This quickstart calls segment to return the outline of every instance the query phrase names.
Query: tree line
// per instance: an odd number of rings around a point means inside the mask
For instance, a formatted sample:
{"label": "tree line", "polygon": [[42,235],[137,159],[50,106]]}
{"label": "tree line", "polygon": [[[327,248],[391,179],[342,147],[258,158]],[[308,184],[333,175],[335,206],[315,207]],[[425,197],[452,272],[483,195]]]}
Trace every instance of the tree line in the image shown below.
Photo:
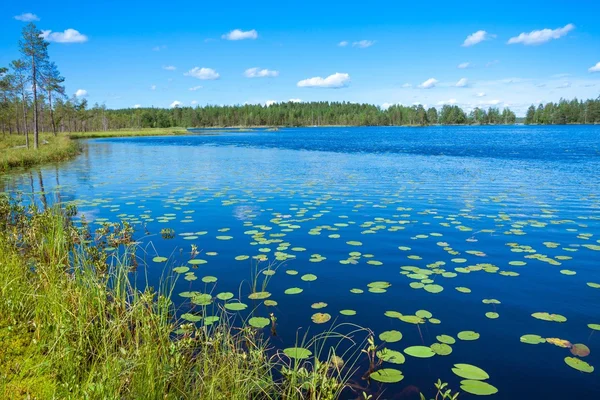
{"label": "tree line", "polygon": [[[518,120],[509,108],[500,109],[496,107],[476,108],[467,113],[457,105],[445,105],[438,109],[434,107],[393,105],[385,109],[369,104],[359,104],[347,102],[290,102],[267,105],[201,106],[193,107],[107,109],[105,105],[94,104],[91,108],[86,99],[66,96],[64,85],[64,79],[48,55],[48,43],[34,24],[30,23],[23,30],[19,46],[21,57],[11,62],[8,68],[0,68],[0,123],[3,134],[25,134],[26,144],[29,148],[29,133],[33,133],[35,149],[39,146],[38,132],[78,132],[123,129],[183,127],[268,126],[302,126],[345,125],[368,126],[408,125],[412,126],[474,124],[484,125],[513,124]],[[600,97],[595,100],[580,101],[576,99],[530,107],[524,120],[525,124],[537,124],[600,123]]]}
{"label": "tree line", "polygon": [[590,99],[585,101],[574,99],[570,101],[562,99],[557,103],[550,102],[545,104],[540,104],[537,106],[531,105],[527,111],[525,119],[525,124],[596,124],[600,123],[600,96],[595,100]]}

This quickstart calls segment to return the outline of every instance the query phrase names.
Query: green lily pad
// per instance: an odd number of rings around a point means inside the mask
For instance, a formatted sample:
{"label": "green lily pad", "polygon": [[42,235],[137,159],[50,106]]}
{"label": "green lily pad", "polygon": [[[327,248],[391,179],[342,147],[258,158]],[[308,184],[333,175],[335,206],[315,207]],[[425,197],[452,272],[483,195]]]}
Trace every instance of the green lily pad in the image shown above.
{"label": "green lily pad", "polygon": [[356,294],[360,294],[364,293],[364,290],[356,288],[354,288],[350,290],[351,293]]}
{"label": "green lily pad", "polygon": [[203,317],[199,316],[193,314],[187,313],[185,313],[181,315],[181,318],[187,321],[192,322],[197,322],[201,320],[202,318]]}
{"label": "green lily pad", "polygon": [[456,343],[456,341],[452,336],[446,335],[438,335],[436,338],[439,342],[451,345]]}
{"label": "green lily pad", "polygon": [[600,331],[600,324],[588,324],[588,326],[590,329]]}
{"label": "green lily pad", "polygon": [[269,325],[271,321],[267,318],[263,317],[253,317],[249,319],[248,323],[249,325],[260,329],[265,327]]}
{"label": "green lily pad", "polygon": [[444,289],[441,285],[435,284],[429,284],[424,286],[424,290],[430,293],[434,293],[434,294],[442,292]]}
{"label": "green lily pad", "polygon": [[594,367],[589,364],[586,362],[578,358],[572,357],[565,357],[564,361],[568,365],[573,368],[579,371],[586,373],[591,373],[594,371]]}
{"label": "green lily pad", "polygon": [[207,260],[199,259],[193,259],[188,261],[188,264],[195,265],[200,265],[208,263],[208,261]]}
{"label": "green lily pad", "polygon": [[324,308],[328,306],[328,304],[324,302],[316,302],[318,303],[313,303],[311,306],[311,308],[315,309],[319,309]]}
{"label": "green lily pad", "polygon": [[257,292],[251,293],[248,297],[249,299],[254,300],[259,300],[268,298],[272,295],[271,294],[270,292],[262,291],[261,292]]}
{"label": "green lily pad", "polygon": [[288,295],[294,295],[299,294],[303,292],[303,289],[295,287],[284,290],[286,291],[283,292]]}
{"label": "green lily pad", "polygon": [[498,392],[497,388],[489,384],[489,383],[476,380],[464,380],[460,382],[461,386],[460,386],[462,390],[468,393],[476,395],[492,395]]}
{"label": "green lily pad", "polygon": [[344,315],[345,316],[352,316],[356,315],[356,311],[354,310],[346,309],[344,310],[340,310],[340,314]]}
{"label": "green lily pad", "polygon": [[495,319],[499,318],[499,314],[495,312],[487,312],[486,311],[485,316],[490,319]]}
{"label": "green lily pad", "polygon": [[230,299],[234,297],[234,294],[230,292],[223,292],[216,295],[216,297],[220,300],[221,300],[225,301]]}
{"label": "green lily pad", "polygon": [[546,312],[537,312],[532,314],[532,317],[545,321],[558,322],[562,323],[567,321],[567,318],[561,315],[557,314],[550,314]]}
{"label": "green lily pad", "polygon": [[484,380],[489,379],[489,375],[485,371],[478,367],[468,364],[455,364],[453,369],[452,367],[452,372],[458,376],[470,380]]}
{"label": "green lily pad", "polygon": [[545,339],[538,335],[531,334],[527,334],[520,337],[520,341],[523,343],[530,344],[536,344],[545,343],[546,341]]}
{"label": "green lily pad", "polygon": [[206,276],[202,278],[202,282],[207,283],[212,283],[217,282],[217,278],[213,276]]}
{"label": "green lily pad", "polygon": [[452,353],[452,349],[448,344],[440,343],[435,343],[430,346],[430,347],[432,351],[438,355],[444,356],[448,355]]}
{"label": "green lily pad", "polygon": [[167,257],[157,256],[153,258],[153,262],[160,263],[167,261]]}
{"label": "green lily pad", "polygon": [[301,277],[301,280],[310,282],[311,281],[315,281],[317,278],[317,276],[313,274],[306,274]]}
{"label": "green lily pad", "polygon": [[401,352],[385,348],[376,352],[377,357],[386,362],[388,362],[396,364],[404,364],[405,360],[405,357]]}
{"label": "green lily pad", "polygon": [[189,267],[184,266],[180,266],[180,267],[173,268],[173,271],[179,274],[181,274],[185,273],[189,271]]}
{"label": "green lily pad", "polygon": [[291,358],[299,360],[307,359],[312,355],[311,351],[305,348],[299,347],[293,347],[291,348],[287,348],[283,350],[284,354]]}
{"label": "green lily pad", "polygon": [[350,241],[346,242],[348,245],[355,246],[361,246],[362,244],[362,242],[358,241]]}
{"label": "green lily pad", "polygon": [[233,302],[225,304],[225,308],[231,311],[241,311],[246,309],[247,307],[247,305],[243,303],[239,302]]}
{"label": "green lily pad", "polygon": [[462,331],[457,334],[457,336],[460,340],[467,341],[471,341],[479,339],[480,335],[479,333],[472,331]]}
{"label": "green lily pad", "polygon": [[314,323],[318,324],[322,324],[327,322],[331,319],[331,315],[327,313],[314,313],[311,318]]}
{"label": "green lily pad", "polygon": [[237,261],[243,261],[249,259],[249,256],[247,255],[238,255],[240,256],[236,256],[235,259]]}
{"label": "green lily pad", "polygon": [[587,285],[592,288],[599,289],[600,289],[600,284],[591,282],[588,282]]}
{"label": "green lily pad", "polygon": [[197,305],[204,306],[208,305],[212,303],[212,296],[209,294],[197,294],[192,297],[191,300],[192,303]]}
{"label": "green lily pad", "polygon": [[421,358],[429,358],[435,356],[436,353],[429,347],[423,346],[411,346],[403,350],[405,353],[414,357]]}
{"label": "green lily pad", "polygon": [[392,330],[383,332],[379,335],[379,339],[386,342],[391,343],[397,342],[401,340],[403,336],[402,333],[396,330]]}
{"label": "green lily pad", "polygon": [[370,374],[370,378],[376,381],[384,383],[397,383],[403,380],[404,378],[401,371],[395,369],[385,368],[376,371]]}
{"label": "green lily pad", "polygon": [[430,318],[432,317],[432,313],[426,310],[419,310],[414,314],[417,316],[421,318]]}

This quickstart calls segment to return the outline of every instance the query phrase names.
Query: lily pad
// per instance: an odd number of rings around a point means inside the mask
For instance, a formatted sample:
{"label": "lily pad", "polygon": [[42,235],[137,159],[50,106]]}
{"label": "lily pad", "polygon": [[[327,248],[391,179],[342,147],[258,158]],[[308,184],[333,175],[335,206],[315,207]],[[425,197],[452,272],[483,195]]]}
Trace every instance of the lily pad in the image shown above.
{"label": "lily pad", "polygon": [[246,309],[247,307],[247,305],[243,303],[239,302],[233,302],[225,304],[225,308],[231,311],[241,311]]}
{"label": "lily pad", "polygon": [[429,358],[435,356],[436,353],[429,347],[423,346],[411,346],[403,350],[405,353],[414,357],[421,358]]}
{"label": "lily pad", "polygon": [[376,381],[384,383],[396,383],[402,381],[404,378],[401,371],[395,369],[385,368],[376,371],[370,374],[370,378]]}
{"label": "lily pad", "polygon": [[317,278],[317,276],[313,274],[306,274],[301,277],[301,280],[310,282],[311,281],[315,281]]}
{"label": "lily pad", "polygon": [[486,311],[485,316],[490,319],[495,319],[499,318],[499,314],[495,312],[487,312]]}
{"label": "lily pad", "polygon": [[383,332],[379,335],[379,339],[386,342],[391,343],[397,342],[401,340],[403,336],[402,333],[396,330],[392,330]]}
{"label": "lily pad", "polygon": [[153,262],[160,263],[167,261],[167,257],[157,256],[153,258]]}
{"label": "lily pad", "polygon": [[248,324],[256,328],[263,328],[269,325],[271,321],[267,318],[263,317],[253,317],[249,319]]}
{"label": "lily pad", "polygon": [[572,354],[581,357],[585,357],[589,355],[590,351],[589,347],[584,344],[579,343],[573,345],[570,350]]}
{"label": "lily pad", "polygon": [[404,364],[405,360],[405,357],[401,352],[385,348],[376,352],[377,356],[377,357],[386,362],[388,362],[396,364]]}
{"label": "lily pad", "polygon": [[441,285],[433,284],[429,284],[424,286],[424,290],[430,293],[439,293],[443,291],[444,289]]}
{"label": "lily pad", "polygon": [[475,380],[464,380],[460,382],[461,386],[460,386],[462,390],[468,393],[476,395],[492,395],[497,393],[498,389],[486,382]]}
{"label": "lily pad", "polygon": [[586,362],[578,358],[572,357],[565,357],[564,361],[568,365],[573,368],[579,371],[587,373],[591,373],[594,371],[594,367],[589,364]]}
{"label": "lily pad", "polygon": [[202,282],[207,283],[212,283],[217,282],[217,278],[213,276],[206,276],[202,278]]}
{"label": "lily pad", "polygon": [[303,292],[303,289],[297,287],[293,287],[285,290],[284,293],[288,295],[294,295],[299,294]]}
{"label": "lily pad", "polygon": [[452,353],[452,349],[448,344],[440,343],[435,343],[430,346],[430,347],[432,351],[438,355],[445,356],[446,356]]}
{"label": "lily pad", "polygon": [[299,360],[307,359],[308,358],[312,355],[311,351],[305,348],[299,347],[294,347],[290,348],[287,348],[282,351],[289,357],[292,358]]}
{"label": "lily pad", "polygon": [[479,333],[472,331],[462,331],[457,334],[458,339],[465,341],[471,341],[479,339],[480,335]]}
{"label": "lily pad", "polygon": [[185,273],[189,271],[189,267],[184,266],[180,266],[180,267],[173,268],[173,271],[179,274],[181,274]]}
{"label": "lily pad", "polygon": [[254,300],[259,300],[268,298],[272,295],[271,294],[270,292],[262,291],[261,292],[257,292],[251,293],[248,297],[249,299]]}
{"label": "lily pad", "polygon": [[532,334],[527,334],[520,337],[520,341],[523,343],[530,344],[536,344],[545,343],[547,339],[542,338],[541,336]]}
{"label": "lily pad", "polygon": [[446,335],[438,335],[436,338],[439,342],[451,345],[456,343],[456,341],[452,336]]}
{"label": "lily pad", "polygon": [[331,319],[331,315],[327,313],[314,313],[311,318],[314,323],[318,324],[322,324],[327,322]]}
{"label": "lily pad", "polygon": [[345,316],[352,316],[356,315],[356,311],[354,310],[346,309],[344,310],[340,310],[340,314],[344,315]]}
{"label": "lily pad", "polygon": [[223,292],[216,295],[216,297],[220,300],[221,300],[225,301],[230,299],[234,297],[234,294],[230,292]]}
{"label": "lily pad", "polygon": [[489,375],[485,371],[480,368],[473,365],[467,364],[455,364],[452,370],[453,373],[462,378],[473,380],[484,380],[489,379]]}

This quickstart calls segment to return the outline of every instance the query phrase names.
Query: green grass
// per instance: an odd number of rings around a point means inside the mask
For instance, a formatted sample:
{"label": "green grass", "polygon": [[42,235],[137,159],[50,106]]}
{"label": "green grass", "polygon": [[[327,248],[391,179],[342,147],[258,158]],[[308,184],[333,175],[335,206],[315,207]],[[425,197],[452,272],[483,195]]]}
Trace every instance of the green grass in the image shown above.
{"label": "green grass", "polygon": [[46,134],[44,134],[39,137],[40,146],[38,150],[33,150],[33,138],[30,134],[30,148],[18,147],[26,145],[24,136],[8,135],[0,138],[0,172],[5,172],[9,170],[21,167],[29,167],[45,163],[65,161],[75,156],[79,151],[79,146],[76,141],[71,140],[67,137],[60,135],[56,137]]}
{"label": "green grass", "polygon": [[73,139],[94,138],[119,137],[151,136],[178,135],[190,134],[185,128],[179,128],[175,127],[173,128],[154,128],[132,129],[85,132],[79,132],[69,133],[68,136]]}
{"label": "green grass", "polygon": [[[330,331],[307,341],[315,356],[303,362],[290,360],[270,347],[267,329],[254,329],[214,304],[196,309],[201,315],[217,314],[220,322],[207,326],[179,320],[171,298],[175,277],[168,274],[156,288],[135,286],[132,274],[144,274],[142,265],[132,267],[132,260],[142,260],[135,254],[141,250],[132,239],[132,230],[126,223],[106,225],[95,232],[74,225],[69,217],[75,213],[74,208],[41,210],[24,207],[0,195],[0,331],[0,398],[13,399],[271,399],[296,399],[327,400],[336,399],[347,386],[363,342],[358,341],[347,353],[335,354],[340,342],[354,342],[356,334],[365,330],[353,327],[347,336]],[[120,256],[109,256],[106,247],[118,247]],[[346,363],[343,368],[337,357],[341,356]]]}

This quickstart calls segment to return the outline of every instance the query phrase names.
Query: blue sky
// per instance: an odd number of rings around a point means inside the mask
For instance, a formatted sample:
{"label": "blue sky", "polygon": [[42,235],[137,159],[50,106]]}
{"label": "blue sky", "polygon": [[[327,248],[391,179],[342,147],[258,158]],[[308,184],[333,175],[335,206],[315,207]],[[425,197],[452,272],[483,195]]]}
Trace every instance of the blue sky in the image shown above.
{"label": "blue sky", "polygon": [[600,94],[600,2],[593,1],[411,2],[392,1],[364,2],[340,2],[306,1],[289,4],[280,1],[238,2],[209,2],[105,1],[99,2],[63,0],[58,8],[55,3],[34,1],[22,6],[14,2],[4,4],[0,12],[0,65],[5,65],[19,56],[17,43],[26,20],[33,19],[51,42],[50,55],[66,78],[68,95],[78,94],[92,103],[103,103],[110,108],[141,106],[169,107],[177,102],[182,105],[265,103],[290,100],[313,101],[321,100],[363,102],[385,106],[392,104],[439,106],[445,103],[456,104],[468,109],[477,106],[509,106],[521,115],[531,103],[556,101],[562,97],[595,98]]}

